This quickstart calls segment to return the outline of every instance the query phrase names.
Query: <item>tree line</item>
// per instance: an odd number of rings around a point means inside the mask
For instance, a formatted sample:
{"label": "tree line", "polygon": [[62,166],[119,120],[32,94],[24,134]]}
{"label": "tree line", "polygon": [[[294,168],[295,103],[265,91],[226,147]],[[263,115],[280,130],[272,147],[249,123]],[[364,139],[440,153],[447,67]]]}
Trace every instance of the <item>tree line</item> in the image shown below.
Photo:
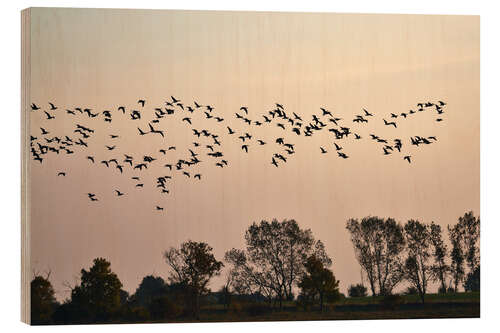
{"label": "tree line", "polygon": [[[245,304],[249,313],[257,314],[283,310],[287,303],[308,311],[315,308],[322,312],[325,304],[335,302],[344,296],[339,292],[339,283],[331,269],[332,259],[327,255],[323,242],[315,239],[310,229],[301,229],[295,220],[284,220],[280,222],[276,219],[251,224],[244,234],[246,245],[244,249],[231,249],[225,253],[223,260],[217,260],[210,245],[204,242],[186,241],[177,248],[172,246],[163,253],[163,257],[170,270],[168,279],[150,275],[144,277],[132,296],[122,288],[122,284],[118,277],[111,269],[111,263],[103,258],[95,258],[90,268],[80,270],[80,283],[72,287],[70,296],[62,303],[56,302],[55,293],[48,276],[35,275],[31,283],[31,319],[33,324],[51,324],[161,321],[183,318],[200,319],[200,309],[204,305],[220,304],[226,310],[239,304]],[[357,259],[368,278],[372,295],[389,295],[398,284],[405,280],[409,282],[418,290],[423,303],[429,281],[440,280],[444,289],[453,280],[454,292],[463,281],[467,290],[479,290],[479,220],[470,212],[461,217],[456,225],[448,228],[452,250],[448,251],[441,234],[441,228],[435,224],[428,225],[412,220],[403,226],[390,218],[366,217],[359,221],[352,219],[347,222]],[[212,292],[208,286],[213,278],[222,274],[225,267],[224,284],[218,291]],[[366,295],[366,287],[362,284],[349,286],[350,297]],[[476,273],[477,281],[472,278]]]}
{"label": "tree line", "polygon": [[[410,285],[410,292],[418,293],[423,303],[430,282],[439,282],[438,293],[457,292],[460,285],[467,291],[478,291],[480,287],[480,254],[479,247],[480,225],[480,218],[474,216],[472,212],[466,212],[455,225],[447,225],[450,250],[443,239],[443,232],[440,226],[434,223],[426,224],[416,220],[410,220],[403,225],[390,218],[382,218],[370,216],[360,220],[350,219],[347,223],[346,228],[350,234],[356,257],[363,271],[367,277],[372,295],[390,295],[396,286],[405,281]],[[354,285],[349,288],[351,294],[367,294],[362,285]]]}

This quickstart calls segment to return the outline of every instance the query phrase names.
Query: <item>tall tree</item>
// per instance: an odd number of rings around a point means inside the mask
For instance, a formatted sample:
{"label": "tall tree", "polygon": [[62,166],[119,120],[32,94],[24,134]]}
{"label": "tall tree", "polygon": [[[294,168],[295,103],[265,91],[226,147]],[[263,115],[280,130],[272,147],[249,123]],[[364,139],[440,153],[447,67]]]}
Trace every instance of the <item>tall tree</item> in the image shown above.
{"label": "tall tree", "polygon": [[450,272],[451,272],[454,289],[454,292],[457,292],[459,284],[462,282],[465,274],[465,270],[464,265],[465,258],[462,247],[461,240],[461,230],[456,224],[454,227],[448,226],[449,237],[452,248],[450,255],[451,259]]}
{"label": "tall tree", "polygon": [[425,301],[425,295],[427,291],[428,282],[431,277],[432,267],[429,261],[431,255],[430,251],[431,239],[431,234],[430,227],[416,220],[409,220],[404,227],[404,231],[406,240],[408,256],[405,262],[405,277],[417,291],[423,304]]}
{"label": "tall tree", "polygon": [[199,297],[208,291],[207,286],[211,278],[220,274],[221,269],[224,266],[222,262],[216,260],[212,252],[213,248],[206,243],[200,242],[187,241],[183,243],[179,249],[172,247],[168,250],[164,252],[164,257],[167,263],[172,269],[169,279],[171,283],[179,284],[183,286],[192,299],[192,311],[195,317],[199,319]]}
{"label": "tall tree", "polygon": [[466,212],[464,216],[459,218],[458,225],[461,231],[461,234],[464,250],[465,259],[469,268],[469,272],[474,272],[479,265],[480,259],[479,237],[480,235],[480,217],[475,217],[472,211]]}
{"label": "tall tree", "polygon": [[360,223],[357,219],[352,219],[348,220],[346,227],[350,233],[357,260],[367,275],[373,296],[378,295],[390,295],[393,289],[403,278],[403,264],[401,259],[401,255],[405,245],[402,226],[391,218],[384,219],[370,216],[363,218]]}
{"label": "tall tree", "polygon": [[339,281],[335,279],[333,272],[324,266],[321,260],[314,255],[311,255],[305,264],[305,271],[298,285],[302,290],[302,294],[312,297],[313,299],[318,295],[320,306],[320,311],[323,311],[324,299],[327,297],[331,299],[339,297]]}
{"label": "tall tree", "polygon": [[234,284],[238,287],[254,293],[259,292],[271,299],[277,300],[281,309],[283,299],[289,299],[293,297],[293,288],[298,282],[304,271],[307,258],[313,254],[326,266],[331,266],[331,260],[326,253],[322,242],[315,240],[310,229],[302,230],[295,220],[284,220],[279,223],[275,218],[272,222],[262,221],[258,224],[254,223],[246,230],[245,238],[247,246],[245,251],[233,249],[226,253],[226,259],[233,267],[232,271],[235,275]]}
{"label": "tall tree", "polygon": [[479,250],[480,220],[479,218],[474,217],[473,212],[471,211],[464,214],[464,216],[459,218],[458,223],[453,226],[448,225],[449,236],[452,246],[451,257],[452,261],[451,268],[453,278],[455,293],[458,289],[458,285],[463,282],[466,273],[464,265],[466,263],[469,269],[469,273],[473,273],[479,266]]}
{"label": "tall tree", "polygon": [[50,273],[46,278],[39,275],[36,275],[31,282],[31,300],[30,304],[31,310],[31,323],[35,325],[42,324],[47,324],[51,323],[53,313],[57,304],[55,297],[55,293],[53,288],[49,280]]}
{"label": "tall tree", "polygon": [[450,266],[446,263],[447,251],[447,247],[443,240],[442,235],[442,230],[440,226],[432,222],[430,226],[430,239],[432,246],[432,251],[434,259],[434,263],[432,266],[432,270],[433,280],[436,280],[440,282],[440,286],[439,290],[441,293],[445,293],[447,289],[447,277],[450,271]]}
{"label": "tall tree", "polygon": [[121,305],[121,290],[122,284],[115,273],[110,270],[111,263],[103,258],[97,258],[93,260],[93,265],[88,271],[84,269],[81,270],[80,285],[72,289],[71,296],[71,304],[77,311],[84,321],[87,320],[100,322],[108,320],[118,311]]}

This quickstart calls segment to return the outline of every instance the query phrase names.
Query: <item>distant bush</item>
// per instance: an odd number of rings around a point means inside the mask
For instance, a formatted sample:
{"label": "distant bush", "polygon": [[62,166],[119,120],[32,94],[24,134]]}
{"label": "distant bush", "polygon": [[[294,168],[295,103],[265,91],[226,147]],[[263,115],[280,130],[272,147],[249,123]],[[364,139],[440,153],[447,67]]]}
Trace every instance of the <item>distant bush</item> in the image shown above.
{"label": "distant bush", "polygon": [[170,319],[175,318],[182,314],[183,309],[170,300],[168,297],[165,296],[152,299],[149,307],[149,311],[152,319]]}
{"label": "distant bush", "polygon": [[139,307],[135,307],[131,308],[127,315],[127,319],[134,322],[141,322],[150,320],[151,318],[149,311],[145,307],[141,306],[137,306]]}
{"label": "distant bush", "polygon": [[310,310],[312,306],[312,300],[311,302],[310,298],[306,297],[302,294],[298,294],[300,295],[298,296],[295,303],[298,308],[302,308],[305,311],[310,311]]}
{"label": "distant bush", "polygon": [[418,294],[418,290],[415,287],[411,286],[407,288],[404,293],[406,295],[416,295]]}
{"label": "distant bush", "polygon": [[348,289],[348,293],[349,297],[363,297],[367,296],[367,288],[362,284],[357,284],[355,285],[350,285]]}

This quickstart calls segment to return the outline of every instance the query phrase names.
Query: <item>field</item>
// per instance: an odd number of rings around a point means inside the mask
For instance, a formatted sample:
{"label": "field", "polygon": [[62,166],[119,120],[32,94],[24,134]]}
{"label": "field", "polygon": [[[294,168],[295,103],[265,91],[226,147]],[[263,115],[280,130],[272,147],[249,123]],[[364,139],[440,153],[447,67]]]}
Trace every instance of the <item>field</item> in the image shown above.
{"label": "field", "polygon": [[[200,321],[217,322],[222,321],[226,322],[239,321],[291,321],[314,320],[358,320],[381,319],[413,319],[436,318],[480,318],[480,295],[478,291],[468,293],[446,294],[432,294],[426,295],[426,304],[421,304],[418,295],[405,295],[391,303],[384,302],[383,297],[370,297],[346,298],[334,304],[328,304],[322,312],[315,308],[305,311],[293,302],[284,303],[283,310],[266,311],[266,309],[246,304],[233,304],[226,310],[223,305],[206,305],[201,308]],[[179,318],[173,322],[193,322],[193,320],[185,320]]]}

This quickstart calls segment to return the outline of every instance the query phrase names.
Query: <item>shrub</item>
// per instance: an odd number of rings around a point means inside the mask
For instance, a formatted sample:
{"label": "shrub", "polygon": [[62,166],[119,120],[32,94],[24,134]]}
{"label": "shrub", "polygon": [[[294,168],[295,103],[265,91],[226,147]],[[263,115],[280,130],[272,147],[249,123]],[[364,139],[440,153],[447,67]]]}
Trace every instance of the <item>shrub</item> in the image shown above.
{"label": "shrub", "polygon": [[418,294],[418,290],[414,287],[413,286],[409,286],[405,291],[404,294],[407,295],[416,295]]}
{"label": "shrub", "polygon": [[349,297],[363,297],[367,296],[367,289],[363,284],[359,284],[359,283],[355,285],[350,285],[348,289],[348,293]]}
{"label": "shrub", "polygon": [[164,297],[153,298],[149,306],[149,310],[152,319],[171,319],[179,316],[182,312],[182,308],[175,304],[167,297],[163,296]]}
{"label": "shrub", "polygon": [[438,294],[443,294],[447,293],[447,288],[442,286],[441,285],[438,289]]}

